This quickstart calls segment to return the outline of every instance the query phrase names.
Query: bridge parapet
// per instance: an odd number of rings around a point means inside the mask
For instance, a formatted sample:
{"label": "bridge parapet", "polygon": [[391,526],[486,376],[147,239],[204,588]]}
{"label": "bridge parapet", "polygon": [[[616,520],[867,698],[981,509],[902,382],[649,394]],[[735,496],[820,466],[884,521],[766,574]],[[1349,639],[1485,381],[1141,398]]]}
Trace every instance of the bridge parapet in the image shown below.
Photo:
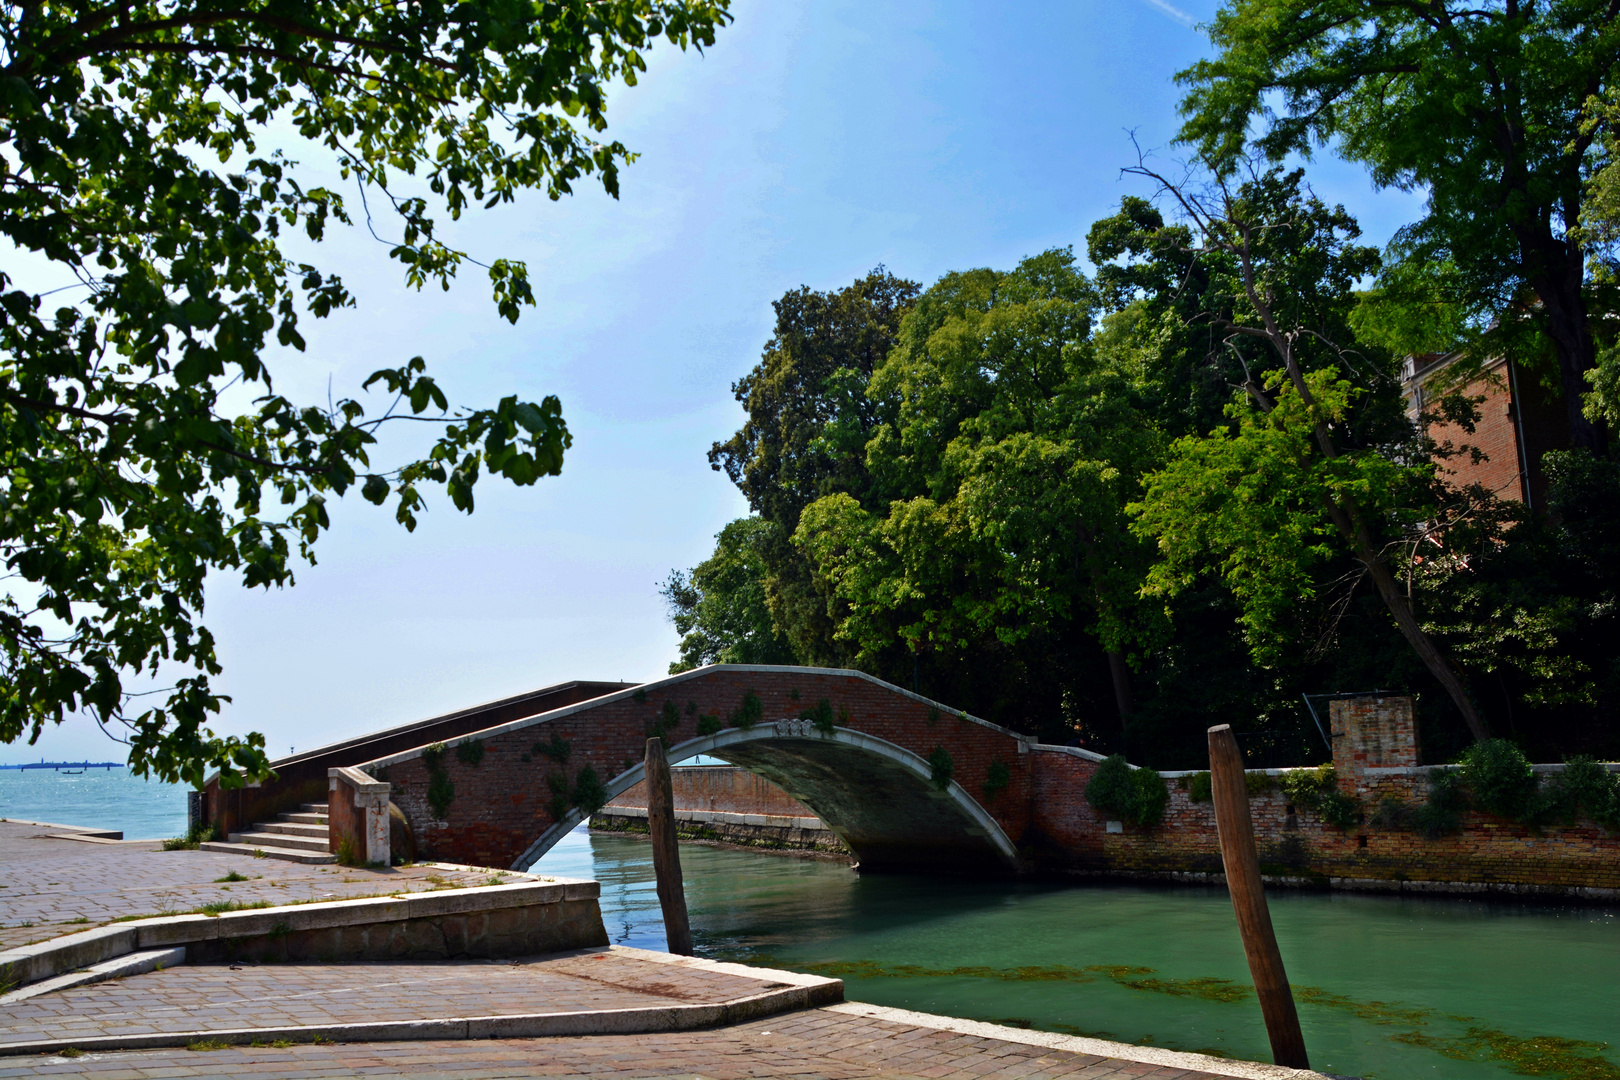
{"label": "bridge parapet", "polygon": [[1030,821],[1030,738],[852,670],[718,664],[450,740],[373,760],[366,769],[393,784],[393,795],[425,851],[452,861],[493,866],[527,866],[578,820],[638,780],[646,738],[662,734],[676,759],[704,752],[761,773],[815,811],[855,851],[866,868],[973,872],[1010,869]]}

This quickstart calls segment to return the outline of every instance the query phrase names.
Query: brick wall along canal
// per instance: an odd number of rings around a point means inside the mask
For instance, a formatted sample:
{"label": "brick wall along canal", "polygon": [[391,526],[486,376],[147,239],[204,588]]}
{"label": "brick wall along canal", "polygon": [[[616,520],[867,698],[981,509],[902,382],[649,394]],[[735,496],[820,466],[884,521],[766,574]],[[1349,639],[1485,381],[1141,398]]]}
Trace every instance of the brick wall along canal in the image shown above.
{"label": "brick wall along canal", "polygon": [[[1088,885],[1075,887],[856,875],[839,863],[683,845],[682,859],[698,955],[835,975],[845,979],[850,1000],[1252,1059],[1270,1060],[1227,896],[1219,889]],[[1620,909],[1513,905],[1476,901],[1273,891],[1272,909],[1314,1065],[1323,1071],[1391,1080],[1540,1076],[1620,1080]],[[603,919],[614,942],[662,950],[664,943],[646,842],[575,831],[534,870],[601,880]]]}

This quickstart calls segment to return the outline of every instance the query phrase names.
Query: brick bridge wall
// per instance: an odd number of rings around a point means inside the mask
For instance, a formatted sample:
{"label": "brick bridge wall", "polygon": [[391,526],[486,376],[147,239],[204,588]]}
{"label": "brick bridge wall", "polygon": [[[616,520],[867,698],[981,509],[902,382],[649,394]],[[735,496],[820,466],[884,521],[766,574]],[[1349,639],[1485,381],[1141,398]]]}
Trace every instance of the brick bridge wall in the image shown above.
{"label": "brick bridge wall", "polygon": [[[455,741],[435,762],[455,790],[443,819],[436,817],[428,801],[432,772],[420,750],[384,757],[367,768],[393,784],[393,799],[411,821],[422,854],[492,867],[510,867],[543,832],[559,820],[552,804],[561,788],[576,794],[586,765],[603,784],[642,761],[646,743],[672,704],[677,721],[665,738],[672,747],[696,737],[699,717],[716,715],[726,725],[750,691],[761,699],[764,723],[798,716],[824,699],[834,709],[836,726],[884,739],[926,760],[941,747],[951,756],[954,780],[974,795],[1013,841],[1028,831],[1031,809],[1028,739],[863,675],[822,669],[715,666],[493,729],[479,736],[483,756],[474,764],[460,755]],[[1008,784],[991,800],[981,794],[996,760],[1007,765]],[[566,764],[546,754],[553,737],[568,745]]]}
{"label": "brick bridge wall", "polygon": [[[839,713],[838,726],[876,735],[925,759],[939,746],[952,756],[955,780],[995,819],[1017,850],[1021,869],[1067,874],[1185,880],[1219,874],[1221,868],[1212,806],[1192,800],[1188,774],[1165,773],[1172,794],[1163,823],[1149,830],[1102,820],[1083,794],[1101,759],[1083,750],[1040,745],[864,676],[825,670],[716,666],[491,730],[482,737],[483,757],[475,766],[449,749],[438,762],[456,793],[442,821],[427,808],[428,768],[419,752],[379,760],[425,851],[454,861],[509,867],[553,822],[553,784],[576,786],[581,769],[589,763],[604,782],[636,763],[669,701],[679,718],[668,738],[673,746],[692,739],[700,715],[730,716],[750,689],[761,697],[765,721],[797,715],[824,697]],[[1608,899],[1620,896],[1620,837],[1585,823],[1536,831],[1476,811],[1465,814],[1461,833],[1429,841],[1410,831],[1360,825],[1340,830],[1287,800],[1272,769],[1250,799],[1257,839],[1268,873],[1302,882],[1356,888],[1546,891]],[[1420,803],[1427,790],[1427,769],[1420,766],[1409,698],[1384,697],[1333,702],[1331,712],[1340,785],[1371,810],[1385,794]],[[983,793],[991,762],[1006,763],[1011,782],[991,800]],[[571,746],[566,766],[543,753],[553,735]],[[951,870],[947,852],[935,869]]]}

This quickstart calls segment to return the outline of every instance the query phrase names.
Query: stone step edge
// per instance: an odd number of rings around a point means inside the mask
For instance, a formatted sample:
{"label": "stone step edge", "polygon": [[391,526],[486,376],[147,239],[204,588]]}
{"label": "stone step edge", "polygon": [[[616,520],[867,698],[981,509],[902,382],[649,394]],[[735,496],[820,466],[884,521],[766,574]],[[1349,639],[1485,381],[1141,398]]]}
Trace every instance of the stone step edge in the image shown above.
{"label": "stone step edge", "polygon": [[253,857],[263,857],[310,864],[322,864],[336,862],[335,854],[305,849],[298,849],[220,841],[209,841],[199,844],[199,850],[228,854],[238,854]]}
{"label": "stone step edge", "polygon": [[1218,1058],[1207,1055],[1078,1036],[1073,1036],[854,1002],[845,1002],[828,1006],[828,1011],[921,1028],[1154,1066],[1158,1069],[1182,1070],[1244,1080],[1351,1080],[1307,1069],[1296,1069],[1268,1063]]}
{"label": "stone step edge", "polygon": [[294,1041],[371,1042],[529,1038],[662,1033],[728,1026],[794,1011],[837,1004],[843,1000],[843,981],[781,971],[682,957],[611,947],[581,952],[623,952],[660,962],[676,962],[789,984],[718,1003],[637,1008],[288,1027],[244,1028],[101,1036],[0,1044],[0,1056],[48,1054],[71,1048],[86,1052],[178,1047],[205,1040],[235,1044],[282,1039]]}
{"label": "stone step edge", "polygon": [[[677,821],[684,821],[789,828],[819,831],[829,831],[826,825],[817,817],[753,814],[729,812],[676,809],[673,814]],[[645,819],[648,815],[648,808],[608,804],[596,812],[601,816]]]}
{"label": "stone step edge", "polygon": [[183,945],[169,948],[130,953],[80,970],[34,982],[20,989],[0,995],[0,1007],[44,994],[113,979],[142,974],[185,964],[187,950]]}
{"label": "stone step edge", "polygon": [[0,979],[19,988],[138,951],[222,939],[445,916],[578,900],[599,900],[600,886],[596,881],[528,876],[526,881],[493,885],[225,912],[215,916],[196,914],[157,917],[112,924],[0,952]]}

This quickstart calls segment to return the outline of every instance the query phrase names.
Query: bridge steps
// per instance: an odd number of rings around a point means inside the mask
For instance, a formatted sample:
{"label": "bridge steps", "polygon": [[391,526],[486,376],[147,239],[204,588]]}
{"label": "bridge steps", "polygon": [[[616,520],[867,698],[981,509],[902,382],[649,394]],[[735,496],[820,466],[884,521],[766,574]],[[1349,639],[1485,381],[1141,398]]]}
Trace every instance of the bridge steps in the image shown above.
{"label": "bridge steps", "polygon": [[329,834],[326,804],[303,804],[298,812],[280,814],[276,822],[257,822],[250,831],[230,833],[228,842],[214,841],[201,843],[200,848],[211,851],[255,855],[308,864],[334,863],[337,857],[329,851]]}

